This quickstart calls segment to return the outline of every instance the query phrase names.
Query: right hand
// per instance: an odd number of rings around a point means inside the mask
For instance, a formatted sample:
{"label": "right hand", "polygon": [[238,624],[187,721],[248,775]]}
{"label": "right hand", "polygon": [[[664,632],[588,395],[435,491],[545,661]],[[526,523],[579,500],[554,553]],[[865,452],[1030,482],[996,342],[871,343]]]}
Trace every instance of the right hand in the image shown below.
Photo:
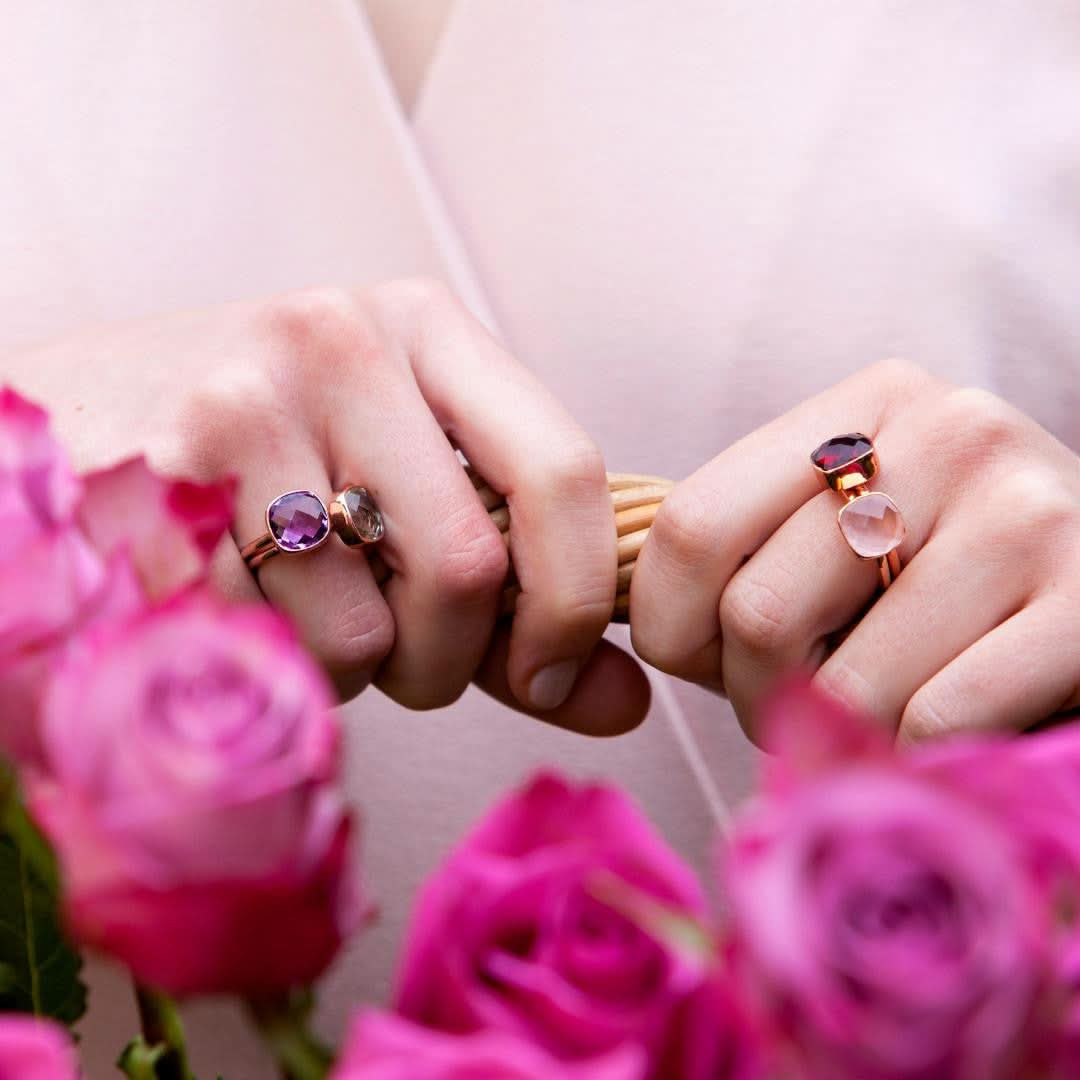
{"label": "right hand", "polygon": [[[598,735],[632,728],[648,710],[648,684],[636,661],[600,638],[610,618],[616,587],[616,534],[602,457],[593,442],[533,376],[509,356],[442,286],[420,281],[402,281],[362,290],[320,290],[105,329],[4,359],[2,376],[52,410],[56,426],[82,467],[100,465],[140,451],[167,472],[203,480],[231,472],[241,480],[233,539],[217,561],[218,580],[232,595],[264,596],[289,613],[346,698],[373,682],[402,705],[423,710],[452,703],[473,679],[501,700],[551,723]],[[267,502],[290,489],[309,488],[327,499],[345,483],[363,484],[374,494],[386,520],[386,536],[377,549],[392,573],[380,590],[363,555],[333,539],[308,555],[269,560],[253,580],[237,549],[264,531]],[[510,627],[495,622],[508,567],[508,551],[462,467],[455,446],[509,503],[514,567],[522,592]]]}

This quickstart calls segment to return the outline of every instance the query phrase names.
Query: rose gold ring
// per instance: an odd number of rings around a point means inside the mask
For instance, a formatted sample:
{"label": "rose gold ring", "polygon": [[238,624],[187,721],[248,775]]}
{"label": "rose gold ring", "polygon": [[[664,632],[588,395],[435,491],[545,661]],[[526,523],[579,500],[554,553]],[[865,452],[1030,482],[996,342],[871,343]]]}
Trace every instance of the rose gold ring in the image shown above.
{"label": "rose gold ring", "polygon": [[271,501],[265,512],[266,532],[243,547],[240,552],[249,569],[256,570],[267,560],[279,554],[291,555],[308,553],[322,546],[333,531],[349,547],[358,547],[378,542],[386,534],[383,517],[370,493],[365,488],[349,484],[335,495],[328,508],[316,493],[303,489],[287,492]]}
{"label": "rose gold ring", "polygon": [[859,432],[831,438],[820,445],[811,455],[812,464],[822,476],[827,486],[842,495],[846,501],[838,513],[838,524],[845,541],[859,558],[877,561],[883,589],[887,588],[899,573],[901,568],[898,550],[906,535],[906,527],[900,511],[892,500],[883,493],[869,490],[868,484],[878,471],[878,462],[872,440]]}

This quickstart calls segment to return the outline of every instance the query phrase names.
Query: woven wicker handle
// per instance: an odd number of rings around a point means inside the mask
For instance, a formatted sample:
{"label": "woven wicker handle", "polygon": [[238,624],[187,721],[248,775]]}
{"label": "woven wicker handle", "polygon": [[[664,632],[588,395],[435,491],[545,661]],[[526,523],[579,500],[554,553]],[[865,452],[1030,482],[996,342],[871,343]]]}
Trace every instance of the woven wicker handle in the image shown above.
{"label": "woven wicker handle", "polygon": [[[613,615],[613,622],[626,622],[629,614],[629,593],[632,574],[637,558],[661,503],[674,486],[673,482],[663,478],[639,474],[608,474],[609,488],[615,513],[618,541],[617,593]],[[479,497],[506,542],[510,546],[510,511],[503,496],[496,492],[472,470],[467,470]],[[511,568],[510,576],[502,597],[501,614],[512,614],[520,591]],[[380,585],[389,575],[389,570],[374,551],[371,556],[371,567]]]}

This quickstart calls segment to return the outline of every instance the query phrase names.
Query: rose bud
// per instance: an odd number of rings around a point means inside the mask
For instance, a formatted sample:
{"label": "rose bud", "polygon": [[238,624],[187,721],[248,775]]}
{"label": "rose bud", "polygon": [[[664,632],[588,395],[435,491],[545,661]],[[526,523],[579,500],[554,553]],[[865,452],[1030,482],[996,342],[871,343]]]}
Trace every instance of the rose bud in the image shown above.
{"label": "rose bud", "polygon": [[30,779],[30,808],[56,847],[62,867],[67,918],[74,937],[118,957],[140,981],[177,994],[204,992],[268,993],[311,981],[323,970],[359,916],[347,858],[349,822],[336,787],[339,734],[326,681],[281,618],[262,607],[226,607],[197,591],[119,624],[100,626],[86,634],[59,669],[45,703],[41,730],[46,769]]}

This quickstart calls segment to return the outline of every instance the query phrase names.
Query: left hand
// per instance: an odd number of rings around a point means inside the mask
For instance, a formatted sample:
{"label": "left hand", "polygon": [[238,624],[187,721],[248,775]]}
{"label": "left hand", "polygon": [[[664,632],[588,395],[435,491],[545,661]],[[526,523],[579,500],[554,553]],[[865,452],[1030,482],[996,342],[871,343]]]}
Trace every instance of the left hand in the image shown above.
{"label": "left hand", "polygon": [[[1028,417],[986,391],[954,387],[908,364],[890,361],[860,372],[733,445],[677,487],[663,504],[631,579],[631,622],[634,646],[641,657],[661,669],[728,694],[744,727],[765,690],[785,671],[802,666],[817,669],[816,682],[833,695],[890,723],[902,742],[960,731],[1019,730],[1080,704],[1080,458]],[[824,439],[859,430],[874,440],[881,468],[869,487],[890,495],[904,515],[908,535],[899,550],[903,569],[891,587],[874,601],[880,583],[876,562],[858,560],[836,528],[842,498],[824,486],[808,455]]]}

